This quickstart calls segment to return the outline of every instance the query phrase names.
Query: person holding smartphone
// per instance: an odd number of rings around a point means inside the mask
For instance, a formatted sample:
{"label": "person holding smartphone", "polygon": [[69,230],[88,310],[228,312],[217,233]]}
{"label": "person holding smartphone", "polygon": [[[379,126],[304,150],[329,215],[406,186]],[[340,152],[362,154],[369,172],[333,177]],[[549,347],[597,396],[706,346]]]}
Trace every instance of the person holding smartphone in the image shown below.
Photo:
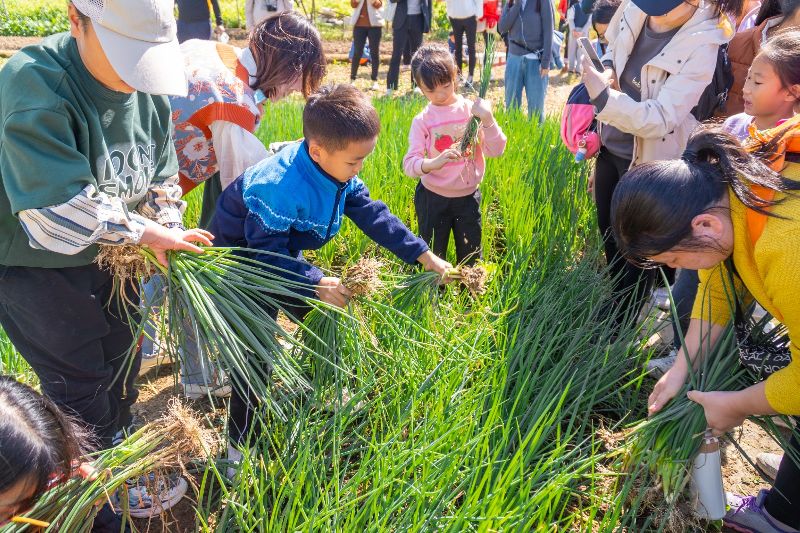
{"label": "person holding smartphone", "polygon": [[553,4],[549,0],[509,0],[504,9],[498,25],[498,33],[508,33],[508,46],[507,63],[505,71],[505,102],[507,108],[519,108],[523,89],[526,93],[529,119],[536,115],[538,120],[542,122],[545,96],[548,86],[554,24]]}
{"label": "person holding smartphone", "polygon": [[609,308],[620,309],[618,314],[620,326],[624,315],[635,320],[654,279],[653,273],[634,266],[620,257],[610,226],[611,199],[618,182],[631,167],[654,160],[678,158],[685,148],[690,132],[699,124],[691,113],[715,72],[718,48],[734,35],[727,13],[737,11],[736,1],[704,2],[697,0],[632,0],[615,15],[606,33],[609,46],[601,61],[607,68],[602,72],[594,67],[588,57],[584,57],[582,79],[595,107],[600,125],[601,147],[589,188],[596,201],[599,228],[604,242],[605,254],[616,286]]}

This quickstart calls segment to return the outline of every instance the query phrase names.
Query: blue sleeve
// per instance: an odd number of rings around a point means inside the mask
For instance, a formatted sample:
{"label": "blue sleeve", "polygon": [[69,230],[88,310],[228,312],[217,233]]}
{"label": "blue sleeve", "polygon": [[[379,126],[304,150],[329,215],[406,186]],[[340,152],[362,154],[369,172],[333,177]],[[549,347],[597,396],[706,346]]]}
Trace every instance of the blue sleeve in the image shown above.
{"label": "blue sleeve", "polygon": [[214,235],[214,245],[224,247],[243,247],[247,245],[244,236],[244,223],[248,212],[242,196],[242,178],[238,178],[225,189],[218,198],[214,214],[209,224],[208,230]]}
{"label": "blue sleeve", "polygon": [[370,238],[408,264],[415,264],[419,256],[429,250],[427,244],[421,239],[412,233],[396,216],[391,213],[385,203],[372,199],[366,186],[356,177],[356,182],[348,192],[345,200],[344,213],[350,219]]}
{"label": "blue sleeve", "polygon": [[[274,272],[292,281],[317,286],[323,276],[322,271],[300,257],[299,251],[292,251],[289,246],[290,240],[290,235],[288,231],[278,231],[265,229],[258,217],[248,212],[244,226],[244,234],[247,248],[269,252],[273,252],[268,254],[252,254],[251,257],[259,261],[268,267],[275,267]],[[308,290],[299,290],[298,292],[305,296],[314,296],[313,288]]]}
{"label": "blue sleeve", "polygon": [[[275,272],[288,279],[316,286],[323,275],[319,269],[292,254],[289,248],[289,231],[267,231],[255,215],[249,211],[244,202],[242,191],[242,178],[240,177],[224,190],[218,201],[215,213],[210,224],[209,230],[215,236],[214,241],[215,246],[242,247],[273,252],[286,257],[269,254],[251,254],[252,258],[270,266],[285,270],[290,272]],[[302,295],[313,296],[313,291],[299,291]]]}

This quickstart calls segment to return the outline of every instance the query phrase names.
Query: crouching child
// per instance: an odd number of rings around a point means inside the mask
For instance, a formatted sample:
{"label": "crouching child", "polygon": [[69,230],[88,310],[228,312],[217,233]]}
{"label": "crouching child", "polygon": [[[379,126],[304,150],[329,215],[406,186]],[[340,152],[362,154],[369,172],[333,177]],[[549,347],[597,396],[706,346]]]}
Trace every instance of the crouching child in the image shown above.
{"label": "crouching child", "polygon": [[[348,217],[371,239],[408,264],[420,263],[426,270],[437,272],[445,280],[451,265],[433,254],[426,243],[411,232],[388,208],[385,203],[372,199],[366,186],[357,175],[365,159],[375,148],[380,128],[377,112],[366,97],[351,85],[324,86],[308,98],[303,114],[304,140],[289,146],[245,171],[220,196],[209,230],[215,235],[214,245],[244,247],[271,253],[255,254],[255,258],[293,282],[302,282],[316,289],[313,294],[323,302],[344,307],[351,295],[338,278],[325,276],[321,270],[303,259],[303,250],[318,250],[338,233],[344,216]],[[243,445],[249,436],[251,416],[257,400],[251,392],[239,390],[234,385],[229,414],[229,431],[232,444]],[[301,319],[310,308],[298,300],[286,309]],[[234,461],[239,454],[231,447],[229,457]],[[271,314],[277,318],[277,308]]]}

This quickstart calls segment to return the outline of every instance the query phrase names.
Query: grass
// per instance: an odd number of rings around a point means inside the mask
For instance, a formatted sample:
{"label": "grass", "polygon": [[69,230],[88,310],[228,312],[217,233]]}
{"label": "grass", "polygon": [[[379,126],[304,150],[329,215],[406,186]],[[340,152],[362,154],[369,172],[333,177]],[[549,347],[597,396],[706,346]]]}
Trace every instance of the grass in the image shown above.
{"label": "grass", "polygon": [[[334,241],[306,257],[336,276],[363,257],[378,258],[381,292],[354,300],[346,310],[324,317],[332,311],[321,305],[289,341],[292,370],[313,386],[293,389],[286,383],[266,383],[281,411],[265,408],[257,420],[264,432],[252,437],[237,479],[227,480],[224,461],[210,463],[202,475],[196,502],[198,531],[386,531],[522,531],[613,530],[625,523],[630,530],[643,531],[641,506],[629,505],[630,487],[614,492],[614,455],[610,455],[599,430],[619,429],[644,417],[640,393],[644,364],[650,354],[638,349],[636,330],[624,330],[613,342],[604,303],[609,288],[600,265],[593,206],[586,190],[587,167],[578,165],[560,143],[557,121],[533,124],[521,112],[497,112],[497,119],[510,141],[503,157],[488,160],[482,202],[484,259],[493,272],[485,294],[475,295],[455,284],[439,290],[430,276],[408,267],[377,247],[347,220]],[[375,100],[384,127],[375,151],[366,161],[361,176],[372,192],[413,229],[417,228],[412,199],[416,181],[401,174],[410,121],[425,103],[416,97]],[[300,101],[269,105],[257,136],[266,143],[300,137]],[[196,213],[201,191],[190,194],[190,212]],[[17,358],[6,349],[2,360],[12,369]]]}
{"label": "grass", "polygon": [[[367,300],[354,301],[345,314],[335,316],[336,328],[315,329],[322,347],[328,347],[324,361],[298,350],[295,357],[314,386],[310,392],[297,394],[287,420],[263,413],[264,435],[249,443],[256,453],[246,454],[241,473],[233,484],[203,486],[199,521],[201,530],[480,531],[579,530],[608,513],[610,523],[624,514],[623,501],[610,495],[601,469],[606,455],[594,433],[601,422],[614,425],[636,410],[645,353],[622,341],[611,344],[602,305],[608,289],[599,270],[591,202],[585,192],[585,167],[576,165],[558,142],[558,126],[553,120],[537,127],[519,113],[498,113],[498,120],[511,141],[504,157],[489,161],[483,186],[484,257],[495,269],[486,294],[477,297],[455,286],[431,291],[422,276],[412,283],[401,282],[406,267],[379,249],[348,221],[332,243],[307,257],[336,274],[365,256],[380,258],[382,283],[388,289]],[[384,200],[399,217],[415,228],[412,197],[416,181],[402,175],[401,164],[411,119],[425,103],[415,98],[376,100],[385,130],[361,174],[374,197]],[[289,102],[270,107],[258,135],[265,143],[300,136],[300,103]],[[319,327],[322,310],[312,313],[305,325]],[[637,332],[625,331],[620,339],[632,340]],[[518,139],[536,139],[522,150]]]}

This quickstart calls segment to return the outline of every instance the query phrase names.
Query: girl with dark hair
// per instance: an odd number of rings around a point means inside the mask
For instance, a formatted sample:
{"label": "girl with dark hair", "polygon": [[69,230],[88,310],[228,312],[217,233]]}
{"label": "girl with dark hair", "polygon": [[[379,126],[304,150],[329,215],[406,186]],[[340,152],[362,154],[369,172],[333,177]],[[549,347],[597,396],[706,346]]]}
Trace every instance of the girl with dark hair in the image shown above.
{"label": "girl with dark hair", "polygon": [[[622,255],[638,265],[651,266],[661,264],[700,271],[700,286],[684,343],[673,365],[657,383],[648,401],[650,413],[658,411],[677,394],[688,378],[688,359],[695,364],[704,356],[704,348],[713,345],[733,317],[731,297],[737,293],[739,301],[755,301],[787,327],[792,361],[782,369],[778,364],[766,380],[738,392],[690,391],[689,398],[703,406],[709,427],[718,435],[740,425],[747,416],[776,414],[800,415],[800,396],[796,395],[800,374],[800,282],[796,281],[800,260],[800,202],[798,198],[800,171],[787,153],[784,137],[797,131],[800,120],[795,118],[765,136],[750,155],[733,137],[719,129],[702,129],[693,134],[681,159],[646,163],[631,170],[618,184],[610,206],[614,235]],[[800,526],[800,468],[787,455],[780,464],[773,489],[752,497],[729,496],[731,509],[724,521],[738,531],[777,532],[797,531]],[[800,453],[800,443],[795,435],[789,444]],[[782,170],[782,177],[762,161]]]}
{"label": "girl with dark hair", "polygon": [[784,120],[792,117],[795,113],[795,107],[800,99],[800,30],[788,30],[777,34],[763,45],[760,51],[753,61],[743,88],[744,112],[728,118],[723,125],[724,129],[742,141],[751,135],[751,131],[771,129]]}
{"label": "girl with dark hair", "polygon": [[[86,477],[94,475],[94,469],[87,463],[79,463],[89,449],[93,447],[91,435],[75,420],[64,413],[48,398],[8,376],[0,375],[0,432],[0,528],[15,516],[26,512],[41,495],[53,486],[75,475]],[[122,520],[105,504],[94,521],[93,532],[118,532],[122,530]]]}
{"label": "girl with dark hair", "polygon": [[[264,100],[277,101],[296,91],[307,96],[319,87],[327,67],[318,30],[306,19],[292,11],[263,21],[252,30],[248,48],[242,49],[225,44],[201,40],[189,40],[181,45],[189,87],[187,96],[170,97],[174,130],[174,143],[178,158],[180,184],[184,195],[199,184],[204,183],[200,227],[206,227],[213,215],[217,200],[222,191],[248,168],[269,155],[267,148],[254,134],[262,117]],[[192,400],[210,394],[222,397],[230,396],[230,387],[223,384],[222,374],[209,363],[202,363],[188,331],[189,338],[182,348],[182,380],[185,395]],[[143,287],[146,306],[154,308],[160,307],[161,280],[155,278]],[[148,324],[143,345],[144,361],[148,364],[156,361],[157,351],[150,340],[155,337],[155,325]]]}
{"label": "girl with dark hair", "polygon": [[734,80],[729,93],[725,108],[718,116],[727,117],[740,113],[744,111],[744,97],[742,93],[752,63],[764,43],[771,37],[780,31],[800,26],[800,0],[770,0],[764,4],[756,20],[756,26],[736,34],[729,44],[728,53],[730,59]]}
{"label": "girl with dark hair", "polygon": [[654,281],[651,274],[621,260],[610,229],[610,201],[617,183],[629,169],[649,161],[678,157],[683,150],[690,133],[699,123],[691,113],[714,75],[719,48],[731,38],[733,30],[727,15],[740,9],[742,2],[702,2],[698,0],[632,0],[619,9],[606,30],[609,46],[602,60],[606,68],[601,74],[586,57],[583,62],[583,81],[597,111],[597,120],[600,125],[601,146],[589,187],[595,198],[599,228],[604,242],[606,260],[615,283],[614,299],[608,305],[624,310],[617,315],[620,325],[626,316],[634,320]]}
{"label": "girl with dark hair", "polygon": [[3,415],[0,419],[0,461],[3,466],[0,470],[0,526],[14,515],[22,512],[54,483],[72,475],[73,466],[84,454],[89,446],[80,443],[88,440],[88,435],[74,420],[67,416],[50,400],[10,377],[0,375],[0,411]]}

